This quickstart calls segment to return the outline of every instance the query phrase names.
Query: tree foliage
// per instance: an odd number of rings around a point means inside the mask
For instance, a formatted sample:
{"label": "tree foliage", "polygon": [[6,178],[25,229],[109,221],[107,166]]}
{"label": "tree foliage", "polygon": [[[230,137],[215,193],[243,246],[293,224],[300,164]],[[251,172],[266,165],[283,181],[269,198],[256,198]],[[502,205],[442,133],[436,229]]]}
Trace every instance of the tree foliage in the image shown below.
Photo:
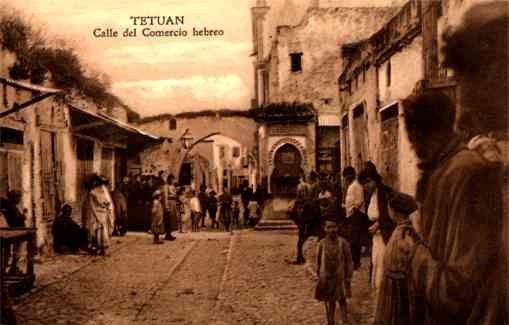
{"label": "tree foliage", "polygon": [[51,78],[55,87],[64,90],[64,95],[75,94],[92,100],[97,105],[109,108],[120,106],[126,109],[130,118],[137,118],[138,114],[133,111],[117,97],[109,91],[109,82],[103,82],[106,78],[97,73],[91,74],[84,68],[75,50],[69,46],[63,46],[55,47],[50,45],[50,41],[46,38],[18,13],[13,10],[7,10],[3,8],[0,18],[0,46],[16,55],[16,61],[9,72],[11,78],[19,80],[29,79],[33,84],[41,84]]}

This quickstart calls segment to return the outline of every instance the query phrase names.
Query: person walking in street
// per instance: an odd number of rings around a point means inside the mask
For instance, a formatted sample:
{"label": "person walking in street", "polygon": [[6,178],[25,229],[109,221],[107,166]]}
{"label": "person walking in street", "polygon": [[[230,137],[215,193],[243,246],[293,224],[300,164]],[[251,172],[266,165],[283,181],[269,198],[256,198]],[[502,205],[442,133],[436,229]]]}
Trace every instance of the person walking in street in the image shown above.
{"label": "person walking in street", "polygon": [[[374,291],[375,302],[379,295],[379,291],[383,277],[383,273],[384,269],[383,264],[386,245],[395,227],[395,223],[390,218],[388,212],[388,200],[393,190],[382,182],[382,178],[378,173],[374,164],[367,162],[364,168],[359,174],[358,180],[362,185],[369,198],[367,212],[368,219],[373,223],[368,229],[372,236],[372,254],[371,261],[372,265],[371,278],[371,286]],[[366,227],[362,226],[363,232]]]}
{"label": "person walking in street", "polygon": [[184,195],[185,187],[181,186],[177,188],[176,201],[177,219],[178,229],[179,233],[183,233],[183,216],[185,212],[184,199]]}
{"label": "person walking in street", "polygon": [[232,227],[234,226],[237,228],[235,229],[240,229],[241,225],[240,227],[239,219],[240,215],[239,201],[235,200],[233,203],[232,216]]}
{"label": "person walking in street", "polygon": [[111,194],[114,203],[115,219],[115,225],[113,235],[116,236],[124,236],[127,231],[127,220],[128,216],[127,207],[127,199],[121,183],[116,188]]}
{"label": "person walking in street", "polygon": [[361,262],[361,236],[363,219],[365,219],[364,208],[364,195],[363,188],[356,178],[356,172],[354,168],[350,166],[344,168],[343,172],[343,176],[347,188],[344,205],[346,214],[346,225],[348,229],[348,239],[349,239],[352,251],[352,256],[355,270],[359,269]]}
{"label": "person walking in street", "polygon": [[195,191],[191,189],[190,192],[190,197],[191,195],[190,201],[191,223],[192,227],[190,231],[195,232],[199,231],[199,226],[201,219],[201,209],[199,197],[197,196]]}
{"label": "person walking in street", "polygon": [[110,246],[110,241],[114,225],[114,205],[107,186],[108,182],[105,178],[101,177],[96,174],[92,174],[89,178],[88,185],[89,192],[85,200],[83,212],[88,236],[89,249],[92,254],[106,255],[106,251]]}
{"label": "person walking in street", "polygon": [[161,193],[162,197],[162,201],[164,212],[164,220],[165,224],[164,227],[166,232],[165,239],[172,241],[176,239],[172,234],[172,231],[178,230],[177,211],[177,190],[174,183],[174,177],[171,173],[166,179],[166,181],[159,189]]}
{"label": "person walking in street", "polygon": [[208,211],[211,221],[211,227],[214,228],[219,228],[219,225],[217,221],[216,222],[216,217],[218,205],[216,196],[216,192],[213,190],[209,193],[208,202]]}
{"label": "person walking in street", "polygon": [[198,196],[200,207],[201,227],[204,228],[205,226],[205,220],[207,215],[207,211],[208,197],[206,191],[206,186],[207,185],[203,184],[200,186],[200,190]]}
{"label": "person walking in street", "polygon": [[316,273],[318,277],[318,282],[315,291],[315,299],[324,302],[328,325],[335,325],[335,314],[336,302],[338,302],[340,307],[340,316],[344,324],[348,322],[347,303],[347,297],[352,296],[349,291],[353,268],[351,252],[348,242],[343,238],[339,236],[336,222],[329,220],[325,222],[325,238],[321,239],[318,244],[317,263]]}
{"label": "person walking in street", "polygon": [[156,190],[151,197],[153,197],[151,213],[151,229],[153,236],[153,244],[161,244],[164,242],[160,240],[159,236],[165,233],[164,224],[164,210],[163,206],[161,202],[162,195],[160,190]]}
{"label": "person walking in street", "polygon": [[244,226],[248,226],[248,205],[254,194],[252,189],[249,185],[248,181],[246,180],[245,180],[242,185],[241,194],[241,198],[243,209],[243,216]]}
{"label": "person walking in street", "polygon": [[224,226],[225,230],[226,231],[230,231],[231,220],[232,208],[231,210],[232,202],[233,202],[232,197],[227,188],[225,187],[219,197],[220,211],[220,223]]}
{"label": "person walking in street", "polygon": [[423,324],[423,306],[426,304],[417,296],[414,284],[408,275],[408,271],[414,251],[413,241],[421,241],[410,220],[410,214],[417,210],[417,204],[412,196],[398,192],[391,195],[388,204],[389,215],[393,222],[397,225],[392,234],[387,245],[384,260],[384,272],[379,293],[378,304],[376,307],[375,325],[405,325],[409,324],[416,325]]}

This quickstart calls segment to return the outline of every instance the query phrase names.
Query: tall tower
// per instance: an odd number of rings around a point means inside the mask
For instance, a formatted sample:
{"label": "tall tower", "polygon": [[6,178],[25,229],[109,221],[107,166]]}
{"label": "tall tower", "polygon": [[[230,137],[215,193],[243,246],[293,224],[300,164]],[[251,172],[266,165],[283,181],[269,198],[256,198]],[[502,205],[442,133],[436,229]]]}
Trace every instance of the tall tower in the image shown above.
{"label": "tall tower", "polygon": [[308,9],[316,9],[320,7],[320,0],[311,0]]}
{"label": "tall tower", "polygon": [[251,8],[252,30],[252,34],[253,50],[252,55],[254,58],[253,64],[254,76],[254,93],[255,97],[252,106],[257,107],[263,102],[260,98],[260,89],[263,89],[262,81],[260,76],[263,68],[264,50],[264,22],[266,14],[268,13],[270,9],[267,5],[266,0],[256,0],[256,6]]}

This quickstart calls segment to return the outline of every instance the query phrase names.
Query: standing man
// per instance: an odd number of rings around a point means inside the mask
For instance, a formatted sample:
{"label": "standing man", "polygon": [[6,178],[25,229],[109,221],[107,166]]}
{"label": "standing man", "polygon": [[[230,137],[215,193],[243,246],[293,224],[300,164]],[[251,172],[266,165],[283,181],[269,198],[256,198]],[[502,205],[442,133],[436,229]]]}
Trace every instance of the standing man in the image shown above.
{"label": "standing man", "polygon": [[253,196],[253,192],[251,187],[249,187],[248,182],[246,179],[243,183],[241,191],[241,199],[243,207],[243,214],[244,226],[247,226],[249,217],[248,205],[251,200]]}
{"label": "standing man", "polygon": [[200,190],[198,196],[199,201],[201,210],[200,214],[201,220],[201,228],[205,227],[205,220],[207,213],[208,208],[207,206],[208,200],[208,196],[206,192],[206,188],[205,184],[200,185]]}
{"label": "standing man", "polygon": [[225,227],[228,232],[229,228],[229,225],[231,221],[231,212],[232,214],[231,206],[233,201],[232,197],[227,188],[228,187],[224,187],[223,191],[218,198],[220,206],[219,217],[220,221]]}
{"label": "standing man", "polygon": [[348,165],[343,171],[343,177],[345,181],[345,187],[347,188],[344,205],[346,212],[346,222],[348,229],[350,244],[352,252],[352,257],[354,265],[354,269],[357,270],[361,264],[361,249],[362,245],[361,241],[362,233],[362,228],[364,217],[364,193],[362,185],[356,180],[356,172],[354,168]]}
{"label": "standing man", "polygon": [[446,37],[445,56],[446,66],[453,69],[460,87],[460,106],[462,110],[458,119],[458,127],[469,138],[464,142],[454,133],[455,105],[444,94],[429,92],[411,98],[403,102],[405,121],[410,140],[421,163],[422,176],[418,184],[417,199],[421,203],[419,229],[427,246],[416,243],[415,254],[410,266],[411,275],[418,291],[425,299],[425,324],[508,324],[507,301],[508,297],[507,217],[503,207],[503,171],[508,165],[502,154],[497,160],[497,138],[489,136],[499,134],[507,136],[508,131],[509,80],[508,61],[509,7],[506,1],[493,2],[483,2],[471,8],[465,15],[462,26]]}
{"label": "standing man", "polygon": [[[505,324],[506,308],[507,269],[502,234],[504,218],[502,209],[501,180],[500,165],[484,159],[480,153],[467,147],[454,132],[453,126],[455,116],[454,105],[444,93],[428,92],[405,100],[405,117],[410,139],[421,162],[422,175],[418,185],[417,198],[421,205],[419,223],[418,227],[426,245],[416,242],[414,255],[410,267],[412,279],[420,295],[426,297],[425,324]],[[433,124],[422,123],[421,121],[433,121]],[[426,143],[421,139],[426,134]]]}
{"label": "standing man", "polygon": [[[166,179],[166,181],[159,189],[162,195],[162,201],[164,212],[164,228],[166,232],[165,239],[172,241],[176,239],[171,232],[178,229],[177,216],[177,190],[174,184],[174,177],[171,173]],[[165,178],[163,175],[163,181]]]}

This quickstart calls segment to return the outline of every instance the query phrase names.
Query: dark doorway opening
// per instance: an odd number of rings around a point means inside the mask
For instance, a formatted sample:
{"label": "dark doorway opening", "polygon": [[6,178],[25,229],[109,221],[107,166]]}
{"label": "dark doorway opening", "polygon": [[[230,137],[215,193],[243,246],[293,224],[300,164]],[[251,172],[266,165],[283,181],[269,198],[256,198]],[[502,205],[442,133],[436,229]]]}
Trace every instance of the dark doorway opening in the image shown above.
{"label": "dark doorway opening", "polygon": [[184,162],[182,166],[179,178],[179,185],[190,185],[192,180],[192,167],[190,162]]}
{"label": "dark doorway opening", "polygon": [[276,195],[292,195],[296,194],[299,181],[299,179],[303,173],[301,166],[302,162],[302,157],[298,149],[294,146],[290,144],[285,144],[277,150],[274,159],[275,167],[271,177],[271,191]]}

